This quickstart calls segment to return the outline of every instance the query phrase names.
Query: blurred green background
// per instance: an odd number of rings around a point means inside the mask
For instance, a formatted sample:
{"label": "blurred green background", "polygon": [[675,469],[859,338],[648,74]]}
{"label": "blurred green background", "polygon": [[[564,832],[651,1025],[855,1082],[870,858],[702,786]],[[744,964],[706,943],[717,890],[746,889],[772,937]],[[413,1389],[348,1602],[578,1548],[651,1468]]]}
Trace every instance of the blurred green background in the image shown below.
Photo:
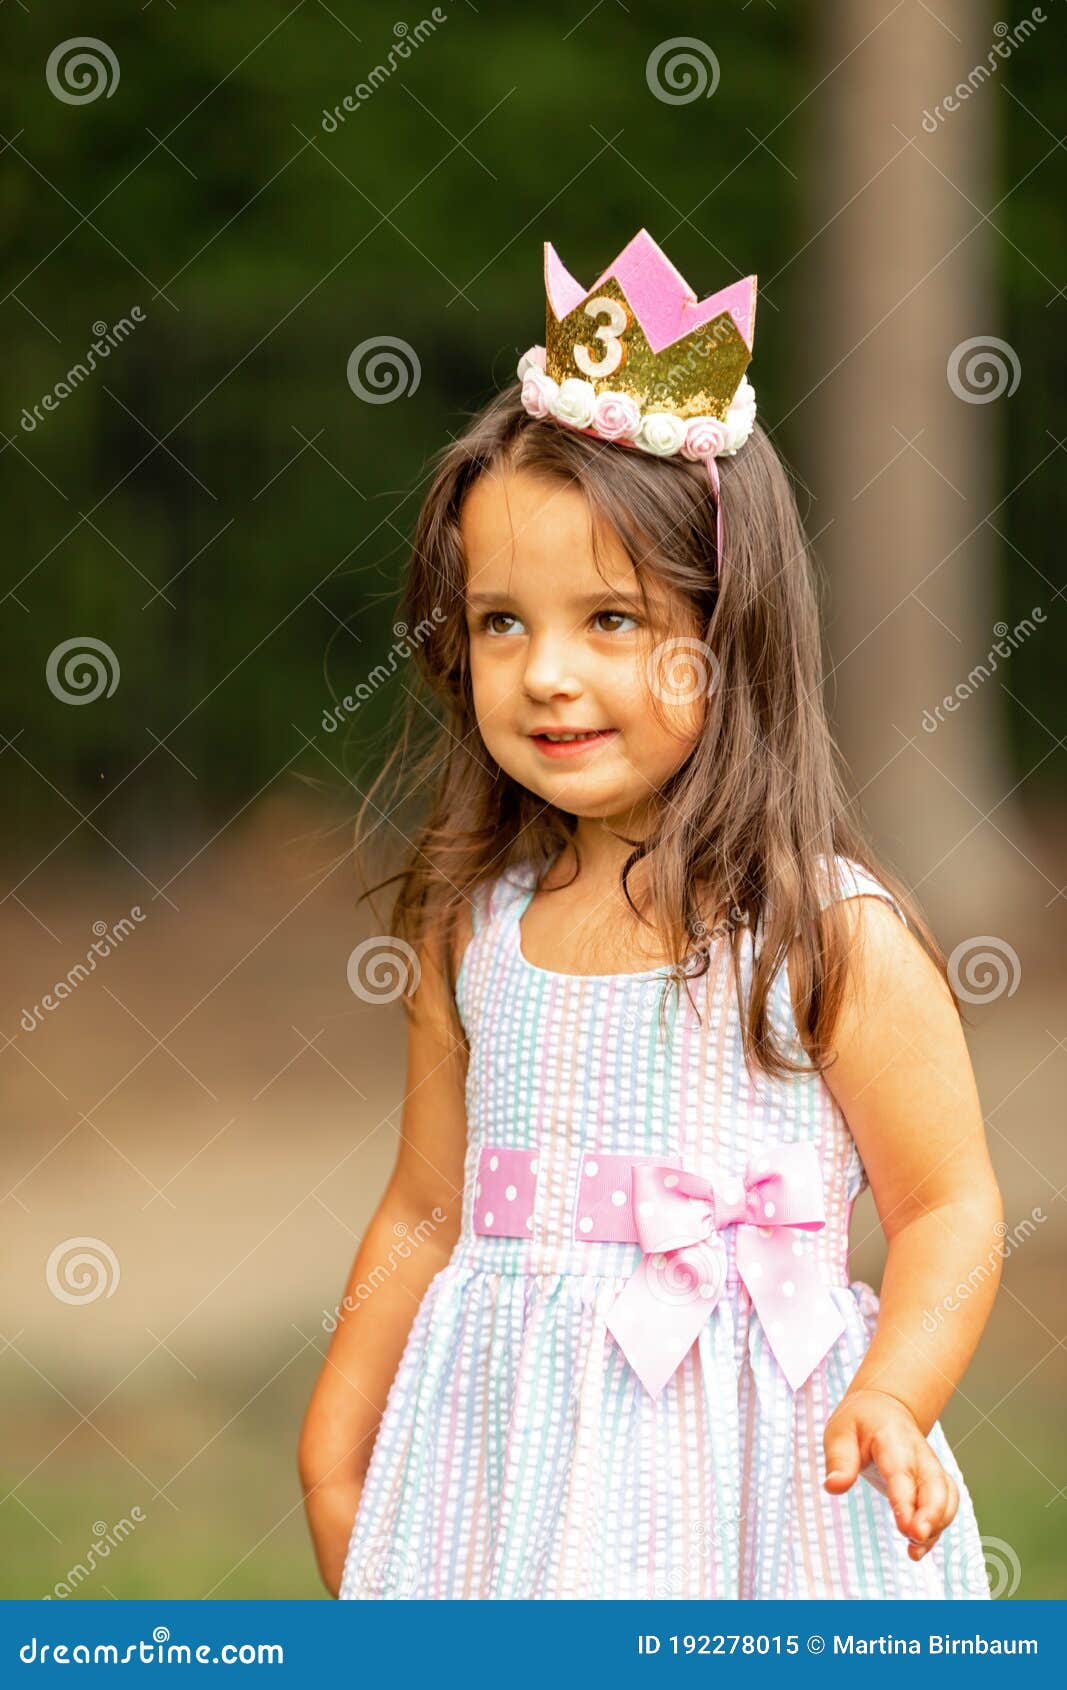
{"label": "blurred green background", "polygon": [[[661,105],[647,94],[645,60],[665,34],[700,38],[706,8],[595,7],[457,7],[389,81],[331,134],[320,122],[394,45],[393,24],[371,8],[320,5],[132,8],[103,3],[92,24],[122,65],[117,90],[83,106],[50,97],[43,72],[52,45],[86,27],[79,6],[7,14],[3,82],[7,137],[2,180],[8,298],[1,326],[8,401],[5,506],[14,549],[7,614],[18,633],[0,681],[5,719],[19,724],[51,648],[76,627],[94,628],[121,654],[123,690],[90,712],[40,700],[31,743],[64,794],[87,805],[147,756],[155,734],[197,772],[197,788],[175,782],[169,757],[153,755],[108,807],[113,819],[228,807],[276,775],[279,749],[302,752],[292,722],[313,735],[330,692],[391,639],[392,605],[425,458],[513,373],[517,353],[544,334],[540,244],[547,237],[580,275],[602,267],[637,227],[648,226],[701,293],[744,273],[771,274],[808,239],[805,198],[818,105],[808,9],[795,0],[716,7],[713,46],[723,73],[712,104]],[[1008,235],[995,248],[1004,332],[1025,368],[1027,403],[1013,410],[1003,474],[1012,489],[1042,453],[1065,383],[1063,337],[1050,331],[1049,287],[1020,249],[1053,277],[1062,258],[1061,175],[1056,166],[1033,170],[1049,141],[1016,99],[985,89],[1003,153],[990,185],[1020,183],[996,218]],[[795,349],[807,309],[803,269],[793,266],[760,304],[757,362],[761,414],[772,421],[797,400]],[[400,411],[356,403],[345,373],[355,345],[381,333],[402,337],[417,351],[422,380]],[[90,346],[94,321],[115,322],[137,304],[147,320],[87,383],[27,437],[18,420]],[[1020,770],[1043,743],[1026,706],[1065,715],[1065,678],[1048,642],[1032,656],[1007,707]],[[1064,521],[1064,477],[1048,474],[1011,501],[1002,521],[1010,544],[1039,557]],[[1057,56],[1039,43],[1010,62],[1011,91],[1054,130]],[[39,781],[14,781],[20,827],[51,826],[57,801]],[[998,553],[1010,621],[1033,604],[1029,585],[1006,544]],[[782,427],[785,454],[804,463],[803,412]],[[367,709],[372,729],[390,719],[385,697]]]}
{"label": "blurred green background", "polygon": [[[893,90],[902,67],[939,65],[932,87],[950,86],[996,36],[986,7],[879,5],[863,20],[802,0],[716,5],[453,5],[399,69],[332,132],[321,121],[420,21],[341,3],[97,6],[4,7],[2,205],[6,662],[0,668],[4,737],[6,1167],[3,1595],[44,1595],[108,1525],[141,1505],[148,1518],[82,1589],[90,1596],[320,1596],[295,1480],[296,1433],[325,1342],[321,1325],[390,1169],[402,1059],[400,1014],[352,1004],[343,965],[358,932],[346,826],[403,701],[381,687],[347,735],[324,736],[322,713],[386,654],[426,458],[513,374],[518,353],[544,336],[543,241],[589,282],[644,225],[702,295],[754,271],[762,280],[753,374],[763,420],[815,499],[822,491],[807,392],[818,378],[832,315],[819,253],[846,226],[818,199],[847,133],[876,121],[846,80],[861,67]],[[1019,1558],[1018,1597],[1063,1595],[1062,1238],[1055,1124],[1064,1075],[1062,951],[1063,758],[1067,690],[1057,622],[1012,659],[1010,684],[994,684],[1008,795],[1020,784],[1042,843],[1030,911],[1025,992],[980,1014],[975,1056],[1013,1218],[1043,1201],[1053,1224],[1014,1262],[986,1344],[946,1418],[986,1531]],[[1064,341],[1060,20],[1018,50],[960,118],[982,134],[975,261],[991,327],[1016,350],[1025,383],[991,441],[996,525],[984,563],[986,591],[1010,627],[1037,602],[1062,611]],[[101,978],[30,1035],[19,1012],[84,952],[92,920],[114,921],[139,900],[151,916]],[[124,1266],[117,1294],[83,1309],[49,1299],[40,1265],[56,1240],[84,1234],[111,1240]],[[73,709],[44,684],[50,653],[85,634],[107,643],[122,668],[114,693]],[[90,29],[121,67],[112,91],[77,104],[55,97],[45,72],[52,49]],[[673,102],[652,96],[647,66],[659,43],[684,36],[711,45],[720,74],[712,96]],[[420,374],[389,406],[360,402],[346,375],[354,348],[382,335],[408,343]],[[145,318],[100,367],[30,431],[22,420],[108,325],[137,307]],[[859,298],[875,258],[857,237],[837,269],[842,297]],[[927,90],[900,84],[900,122],[918,140]],[[970,647],[927,690],[935,700],[975,658]],[[901,232],[920,214],[903,186],[892,209]],[[857,435],[879,418],[875,384],[868,409],[843,421]],[[945,352],[976,325],[948,320]],[[878,1273],[870,1240],[857,1266]]]}

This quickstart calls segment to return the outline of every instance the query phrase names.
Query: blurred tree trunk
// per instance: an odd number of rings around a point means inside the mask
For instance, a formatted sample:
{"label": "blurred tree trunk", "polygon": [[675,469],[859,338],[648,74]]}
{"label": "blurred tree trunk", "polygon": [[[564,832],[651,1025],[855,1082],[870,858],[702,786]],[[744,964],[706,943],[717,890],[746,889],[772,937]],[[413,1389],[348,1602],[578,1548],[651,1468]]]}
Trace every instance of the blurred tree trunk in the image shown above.
{"label": "blurred tree trunk", "polygon": [[[1012,787],[1021,774],[1009,766],[1002,686],[1025,656],[1000,658],[987,679],[972,676],[994,647],[1000,611],[995,576],[999,501],[1011,491],[997,478],[998,438],[1020,397],[958,396],[949,366],[962,342],[999,333],[991,276],[999,237],[980,217],[1008,187],[995,188],[993,168],[1003,62],[949,112],[943,103],[998,41],[987,4],[952,0],[861,8],[838,0],[821,0],[809,10],[815,51],[808,108],[807,227],[818,232],[803,260],[806,326],[797,324],[803,363],[803,469],[817,498],[806,515],[827,575],[828,702],[859,800],[878,845],[911,885],[949,944],[1048,898]],[[1035,572],[1032,604],[1047,606],[1046,586]],[[1042,51],[1040,39],[1019,44],[1017,52]]]}

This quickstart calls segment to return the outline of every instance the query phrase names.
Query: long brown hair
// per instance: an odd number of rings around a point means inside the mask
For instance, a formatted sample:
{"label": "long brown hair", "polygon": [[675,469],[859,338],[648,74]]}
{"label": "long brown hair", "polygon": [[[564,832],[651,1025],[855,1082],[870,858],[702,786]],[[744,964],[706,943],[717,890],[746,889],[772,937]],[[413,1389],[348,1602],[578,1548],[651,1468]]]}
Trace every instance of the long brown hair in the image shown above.
{"label": "long brown hair", "polygon": [[[434,459],[399,609],[427,700],[411,685],[407,716],[355,819],[357,859],[373,837],[411,839],[402,869],[377,882],[362,898],[399,880],[389,931],[414,948],[432,940],[456,1010],[452,947],[460,909],[483,884],[520,865],[540,879],[566,846],[576,851],[576,820],[486,763],[472,697],[464,597],[466,583],[460,524],[462,500],[480,475],[522,471],[578,488],[586,498],[594,530],[607,523],[623,543],[644,595],[652,577],[667,585],[714,674],[699,738],[660,796],[655,825],[626,858],[619,884],[630,905],[663,939],[673,983],[687,985],[730,951],[747,1058],[773,1077],[823,1071],[847,979],[847,931],[836,901],[824,902],[837,887],[836,853],[873,872],[896,897],[959,1007],[940,948],[902,882],[879,866],[849,803],[824,708],[819,620],[811,559],[787,470],[759,424],[737,455],[719,460],[725,531],[724,560],[715,554],[715,507],[704,465],[677,457],[657,458],[527,415],[515,384],[496,395]],[[797,1006],[797,1031],[814,1067],[797,1060],[777,1038],[768,998],[786,959]],[[651,899],[647,914],[634,905],[627,882],[635,865],[647,856]],[[742,987],[742,944],[747,931],[757,936],[746,1003]],[[407,827],[394,820],[408,803],[418,811]]]}

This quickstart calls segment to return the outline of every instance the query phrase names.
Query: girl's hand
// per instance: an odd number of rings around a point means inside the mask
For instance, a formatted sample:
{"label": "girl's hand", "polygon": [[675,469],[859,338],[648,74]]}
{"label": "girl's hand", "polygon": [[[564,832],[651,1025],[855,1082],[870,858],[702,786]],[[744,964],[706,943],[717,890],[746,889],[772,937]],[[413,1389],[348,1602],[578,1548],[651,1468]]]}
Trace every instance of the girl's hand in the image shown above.
{"label": "girl's hand", "polygon": [[828,1421],[823,1435],[827,1469],[825,1489],[836,1496],[847,1491],[870,1462],[881,1477],[899,1529],[909,1541],[908,1556],[917,1563],[926,1555],[958,1513],[959,1493],[953,1478],[945,1472],[907,1406],[888,1393],[864,1387],[846,1395]]}

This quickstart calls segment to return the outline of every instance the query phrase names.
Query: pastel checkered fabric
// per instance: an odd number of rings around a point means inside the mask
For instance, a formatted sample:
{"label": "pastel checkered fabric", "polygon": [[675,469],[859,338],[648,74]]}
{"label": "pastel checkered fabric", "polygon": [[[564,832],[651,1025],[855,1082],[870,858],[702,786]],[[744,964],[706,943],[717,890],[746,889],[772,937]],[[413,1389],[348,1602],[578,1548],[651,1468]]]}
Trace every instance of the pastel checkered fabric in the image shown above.
{"label": "pastel checkered fabric", "polygon": [[[461,1238],[420,1304],[387,1399],[348,1548],[340,1596],[347,1599],[770,1598],[989,1598],[989,1589],[972,1502],[939,1425],[929,1440],[961,1492],[959,1515],[933,1552],[915,1565],[883,1496],[862,1480],[837,1499],[823,1491],[822,1431],[868,1347],[878,1306],[872,1289],[847,1277],[848,1222],[866,1177],[842,1112],[818,1076],[776,1081],[745,1066],[732,972],[724,959],[677,1000],[671,989],[666,1037],[658,1025],[665,970],[592,977],[554,973],[525,960],[519,922],[535,888],[527,873],[498,878],[480,900],[458,984],[459,1007],[469,1042],[466,1181]],[[644,1387],[606,1324],[610,1309],[642,1260],[641,1245],[603,1225],[583,1236],[582,1183],[597,1158],[648,1157],[741,1182],[764,1146],[810,1144],[821,1168],[826,1225],[795,1239],[843,1319],[844,1330],[798,1390],[791,1389],[736,1267],[736,1225],[722,1231],[727,1264],[722,1290],[691,1347],[655,1396]],[[771,1007],[779,1036],[796,1036],[785,971],[776,980]],[[847,895],[892,896],[858,866],[842,860]],[[490,1155],[497,1157],[490,1207],[482,1189]]]}

